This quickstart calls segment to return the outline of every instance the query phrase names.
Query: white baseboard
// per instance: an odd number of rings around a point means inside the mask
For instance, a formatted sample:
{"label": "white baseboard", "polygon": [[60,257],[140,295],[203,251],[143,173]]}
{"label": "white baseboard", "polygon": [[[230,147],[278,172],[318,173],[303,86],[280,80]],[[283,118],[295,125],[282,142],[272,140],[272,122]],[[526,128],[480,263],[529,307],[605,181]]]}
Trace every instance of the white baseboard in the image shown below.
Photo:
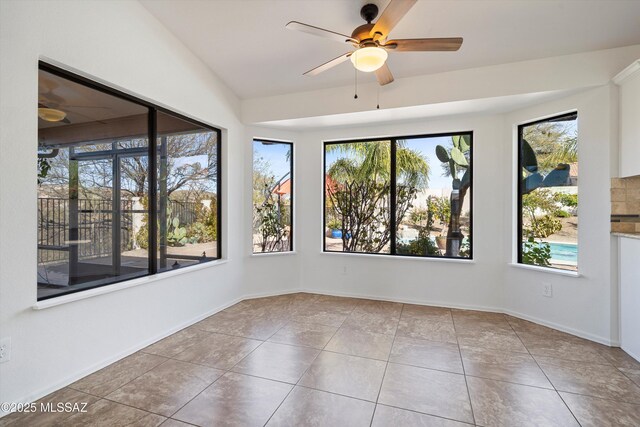
{"label": "white baseboard", "polygon": [[[105,359],[50,386],[37,391],[17,400],[17,402],[33,402],[53,392],[69,385],[88,375],[93,373],[150,345],[177,332],[227,308],[244,300],[295,293],[301,292],[299,289],[284,289],[278,291],[247,294],[215,308],[190,320],[168,330],[159,335],[144,341],[118,354]],[[9,413],[0,411],[0,419]]]}
{"label": "white baseboard", "polygon": [[333,296],[359,298],[383,301],[388,301],[409,304],[459,309],[492,312],[502,312],[501,308],[474,305],[454,304],[444,302],[405,298],[401,298],[382,296],[376,296],[368,294],[341,292],[329,292],[322,290],[317,290],[308,288],[304,288],[299,291],[300,292],[319,294]]}
{"label": "white baseboard", "polygon": [[492,307],[472,305],[454,304],[444,302],[401,298],[373,296],[373,295],[355,293],[329,292],[312,289],[302,289],[301,292],[347,297],[360,298],[389,301],[411,304],[442,307],[450,308],[493,312],[506,314],[545,326],[605,345],[613,347],[620,347],[619,341],[614,341],[590,333],[543,320],[535,317],[497,307]]}
{"label": "white baseboard", "polygon": [[[244,300],[297,293],[301,292],[343,297],[361,298],[375,300],[430,306],[503,313],[539,324],[609,346],[619,347],[619,342],[610,340],[582,331],[560,325],[520,313],[495,307],[459,304],[453,304],[444,302],[392,297],[384,297],[358,293],[340,292],[330,292],[307,288],[300,289],[285,289],[277,291],[248,294],[233,300],[164,332],[114,356],[109,357],[50,386],[39,390],[16,401],[25,403],[33,402],[53,392],[69,385],[88,375],[97,371],[152,344],[227,308]],[[0,410],[0,419],[9,413]],[[632,357],[640,361],[640,357],[627,352]]]}
{"label": "white baseboard", "polygon": [[[183,329],[196,323],[245,299],[246,298],[240,297],[197,316],[152,338],[144,341],[128,349],[113,356],[107,358],[95,364],[90,367],[77,372],[54,384],[30,394],[16,401],[24,403],[34,402],[51,393],[67,386],[86,376],[91,374],[134,353]],[[0,418],[8,414],[8,412],[0,411]]]}
{"label": "white baseboard", "polygon": [[535,323],[573,335],[611,347],[620,347],[619,341],[612,340],[596,335],[552,322],[546,321],[532,316],[509,310],[500,310],[505,314]]}
{"label": "white baseboard", "polygon": [[622,345],[621,348],[623,350],[630,356],[636,360],[636,361],[640,362],[640,355],[638,355],[626,349],[624,345]]}

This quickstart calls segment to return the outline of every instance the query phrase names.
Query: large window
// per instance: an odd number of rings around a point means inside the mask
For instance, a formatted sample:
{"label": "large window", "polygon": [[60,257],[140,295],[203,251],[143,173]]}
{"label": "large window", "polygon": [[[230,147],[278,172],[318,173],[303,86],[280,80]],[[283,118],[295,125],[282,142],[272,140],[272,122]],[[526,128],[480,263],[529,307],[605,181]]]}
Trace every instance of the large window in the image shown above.
{"label": "large window", "polygon": [[220,258],[219,183],[220,131],[41,62],[39,73],[38,126],[38,257],[38,296],[40,300]]}
{"label": "large window", "polygon": [[324,250],[328,252],[342,252],[449,258],[472,259],[472,245],[472,132],[391,138],[387,139],[332,142],[325,142],[324,229]]}
{"label": "large window", "polygon": [[518,126],[518,231],[517,242],[519,263],[573,271],[577,271],[578,225],[578,156],[577,114],[575,112]]}
{"label": "large window", "polygon": [[253,253],[285,252],[293,250],[293,143],[281,142],[259,139],[255,139],[253,145]]}

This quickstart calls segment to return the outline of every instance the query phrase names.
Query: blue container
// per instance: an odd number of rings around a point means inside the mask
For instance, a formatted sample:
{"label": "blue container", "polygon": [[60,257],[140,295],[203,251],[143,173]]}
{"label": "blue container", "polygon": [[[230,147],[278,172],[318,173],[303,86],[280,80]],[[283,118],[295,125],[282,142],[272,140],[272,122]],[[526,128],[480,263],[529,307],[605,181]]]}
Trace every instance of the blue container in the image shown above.
{"label": "blue container", "polygon": [[331,232],[331,237],[337,239],[341,239],[342,237],[342,232],[341,230],[333,229]]}

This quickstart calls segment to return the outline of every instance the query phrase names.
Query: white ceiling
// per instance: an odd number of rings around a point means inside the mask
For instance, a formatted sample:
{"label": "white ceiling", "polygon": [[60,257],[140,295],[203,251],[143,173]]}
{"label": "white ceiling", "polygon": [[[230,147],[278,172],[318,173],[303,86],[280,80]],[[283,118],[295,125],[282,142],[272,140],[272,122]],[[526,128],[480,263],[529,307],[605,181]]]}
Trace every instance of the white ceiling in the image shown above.
{"label": "white ceiling", "polygon": [[[368,2],[376,3],[382,11],[389,0],[140,0],[142,4],[197,55],[241,98],[245,99],[346,85],[353,82],[354,70],[348,61],[315,77],[305,77],[302,73],[349,50],[349,45],[285,29],[285,23],[295,20],[347,34],[365,21],[359,16],[359,7]],[[391,33],[392,38],[407,38],[463,36],[464,44],[459,52],[397,52],[390,55],[389,64],[396,78],[519,61],[630,45],[640,43],[640,0],[419,0]],[[359,79],[366,81],[375,79],[371,74],[359,73]]]}
{"label": "white ceiling", "polygon": [[495,97],[461,101],[456,101],[387,109],[377,109],[347,113],[263,122],[257,124],[268,127],[295,130],[305,130],[320,129],[328,127],[335,128],[374,123],[378,125],[423,119],[431,119],[441,117],[450,117],[471,114],[479,115],[498,114],[505,113],[513,110],[564,97],[583,91],[581,90],[558,90],[552,91]]}

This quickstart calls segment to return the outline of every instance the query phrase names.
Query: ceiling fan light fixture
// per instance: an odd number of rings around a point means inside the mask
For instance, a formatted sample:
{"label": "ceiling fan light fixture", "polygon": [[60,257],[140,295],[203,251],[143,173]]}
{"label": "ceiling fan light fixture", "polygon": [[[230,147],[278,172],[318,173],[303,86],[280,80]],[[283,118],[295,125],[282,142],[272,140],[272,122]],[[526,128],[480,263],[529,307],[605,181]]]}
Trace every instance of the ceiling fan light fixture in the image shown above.
{"label": "ceiling fan light fixture", "polygon": [[67,114],[63,111],[51,108],[38,108],[38,116],[42,119],[49,122],[58,122],[64,120]]}
{"label": "ceiling fan light fixture", "polygon": [[379,47],[365,47],[357,50],[349,57],[351,61],[357,70],[364,72],[372,72],[377,70],[384,65],[385,61],[387,60],[388,54],[385,50]]}

